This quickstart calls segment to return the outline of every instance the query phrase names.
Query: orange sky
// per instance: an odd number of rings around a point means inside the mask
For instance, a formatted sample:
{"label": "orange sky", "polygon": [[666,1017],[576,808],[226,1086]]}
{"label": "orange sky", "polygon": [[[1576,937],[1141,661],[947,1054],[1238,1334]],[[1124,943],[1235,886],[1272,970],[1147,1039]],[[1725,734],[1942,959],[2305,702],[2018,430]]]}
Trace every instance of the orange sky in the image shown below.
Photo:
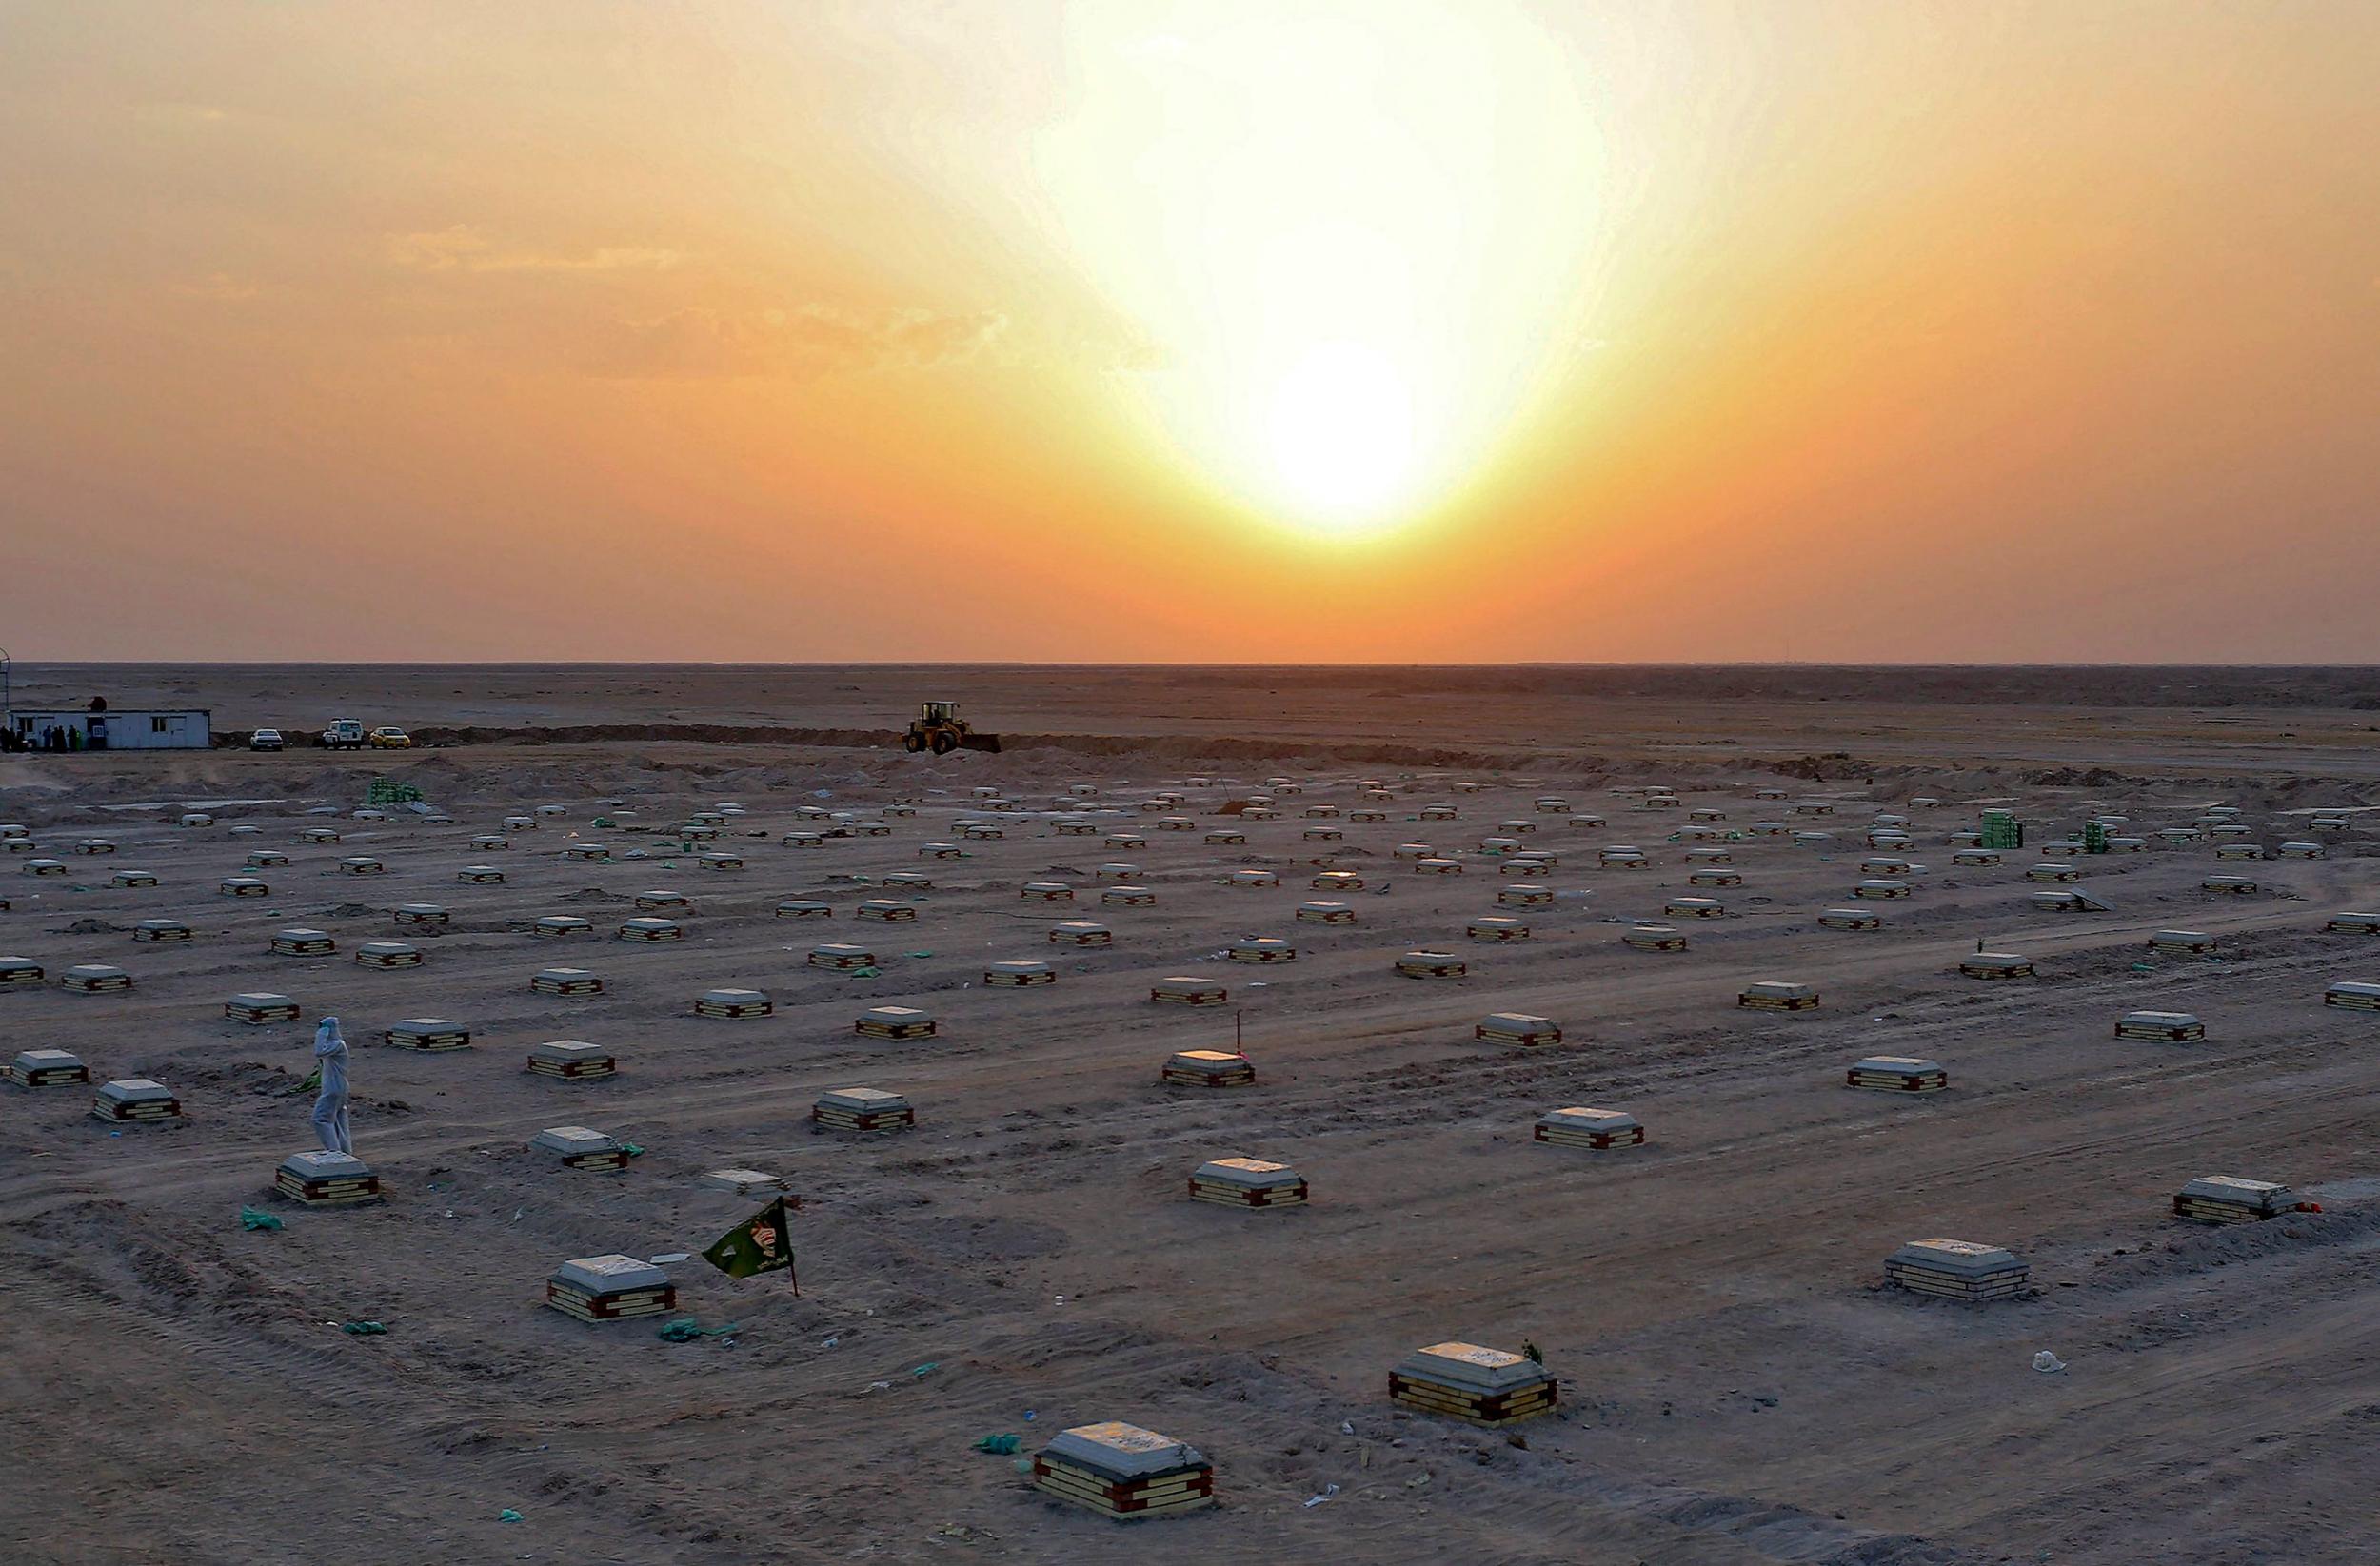
{"label": "orange sky", "polygon": [[0,641],[22,659],[2380,661],[2380,5],[2059,2],[2051,4],[1160,0],[953,5],[918,0],[0,2]]}

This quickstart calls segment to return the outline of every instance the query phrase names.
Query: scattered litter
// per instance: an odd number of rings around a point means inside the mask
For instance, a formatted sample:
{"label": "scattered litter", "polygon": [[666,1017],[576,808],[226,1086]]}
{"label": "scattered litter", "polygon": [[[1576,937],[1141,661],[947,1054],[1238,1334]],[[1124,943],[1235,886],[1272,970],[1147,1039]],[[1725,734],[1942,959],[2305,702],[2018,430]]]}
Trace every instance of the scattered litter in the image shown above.
{"label": "scattered litter", "polygon": [[2066,1363],[2059,1359],[2052,1351],[2044,1350],[2038,1352],[2033,1356],[2032,1363],[2034,1370],[2043,1373],[2054,1373],[2063,1371],[2066,1367]]}
{"label": "scattered litter", "polygon": [[664,1341],[682,1343],[729,1335],[737,1331],[737,1323],[730,1322],[716,1328],[702,1328],[695,1318],[681,1318],[669,1321],[658,1330],[657,1336]]}
{"label": "scattered litter", "polygon": [[375,1319],[349,1319],[342,1323],[342,1330],[350,1336],[373,1336],[386,1335],[388,1330],[384,1323]]}
{"label": "scattered litter", "polygon": [[838,1346],[840,1342],[840,1336],[825,1338],[821,1346],[825,1349],[832,1349]]}
{"label": "scattered litter", "polygon": [[1021,1449],[1021,1437],[1015,1434],[1002,1433],[986,1435],[978,1438],[973,1444],[975,1450],[1004,1457],[1014,1455]]}
{"label": "scattered litter", "polygon": [[662,1253],[647,1258],[649,1263],[655,1265],[666,1265],[684,1262],[689,1259],[689,1253]]}
{"label": "scattered litter", "polygon": [[1356,1433],[1352,1421],[1343,1421],[1339,1428],[1342,1435],[1352,1436]]}
{"label": "scattered litter", "polygon": [[1310,1509],[1322,1504],[1339,1494],[1340,1487],[1336,1483],[1328,1483],[1322,1492],[1309,1497],[1302,1504],[1303,1508]]}
{"label": "scattered litter", "polygon": [[282,1230],[284,1226],[283,1220],[273,1214],[244,1205],[240,1210],[239,1219],[244,1230],[269,1232]]}
{"label": "scattered litter", "polygon": [[909,1374],[915,1378],[922,1378],[939,1368],[939,1362],[929,1361],[913,1368]]}
{"label": "scattered litter", "polygon": [[500,1512],[497,1520],[502,1523],[516,1523],[525,1520],[522,1513],[509,1508],[506,1508]]}
{"label": "scattered litter", "polygon": [[914,959],[931,959],[937,954],[930,950],[913,950],[902,954],[907,957]]}

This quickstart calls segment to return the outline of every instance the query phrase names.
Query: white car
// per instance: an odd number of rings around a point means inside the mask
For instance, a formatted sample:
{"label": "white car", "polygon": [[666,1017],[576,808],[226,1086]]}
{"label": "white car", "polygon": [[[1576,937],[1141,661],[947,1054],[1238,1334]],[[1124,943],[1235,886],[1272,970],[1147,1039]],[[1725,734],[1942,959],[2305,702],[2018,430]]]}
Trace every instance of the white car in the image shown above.
{"label": "white car", "polygon": [[252,751],[280,751],[286,748],[284,738],[278,729],[267,727],[255,729],[251,734],[248,743],[248,748]]}

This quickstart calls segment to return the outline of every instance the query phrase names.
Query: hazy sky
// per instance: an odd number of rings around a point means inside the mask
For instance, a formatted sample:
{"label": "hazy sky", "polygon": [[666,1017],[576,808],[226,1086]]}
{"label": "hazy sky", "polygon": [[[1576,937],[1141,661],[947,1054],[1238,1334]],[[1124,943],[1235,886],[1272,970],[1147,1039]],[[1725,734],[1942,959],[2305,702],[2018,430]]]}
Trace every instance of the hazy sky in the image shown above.
{"label": "hazy sky", "polygon": [[22,659],[2380,660],[2380,4],[1632,0],[1525,5],[1485,0],[0,0],[0,642]]}

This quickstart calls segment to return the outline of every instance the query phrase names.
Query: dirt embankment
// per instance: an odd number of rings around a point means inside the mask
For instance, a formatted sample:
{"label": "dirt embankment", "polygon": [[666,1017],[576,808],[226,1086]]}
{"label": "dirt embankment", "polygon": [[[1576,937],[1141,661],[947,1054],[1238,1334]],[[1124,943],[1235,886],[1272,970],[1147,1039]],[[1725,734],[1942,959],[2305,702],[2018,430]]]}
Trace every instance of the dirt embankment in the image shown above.
{"label": "dirt embankment", "polygon": [[[1003,750],[1052,750],[1095,757],[1160,757],[1168,761],[1277,762],[1304,756],[1351,763],[1411,768],[1486,768],[1546,762],[1576,769],[1602,770],[1610,763],[1602,757],[1549,751],[1509,751],[1363,742],[1319,742],[1292,739],[1002,733]],[[411,731],[421,745],[546,745],[655,743],[893,749],[899,742],[896,731],[774,725],[691,724],[615,724],[423,727]]]}
{"label": "dirt embankment", "polygon": [[[2285,778],[2200,769],[2122,769],[2104,765],[1965,766],[1905,763],[1834,751],[1796,755],[1744,753],[1683,760],[1664,755],[1662,772],[1679,780],[1711,781],[1750,776],[1796,780],[1815,785],[1848,785],[1973,794],[2025,788],[2106,790],[2172,787],[2257,799],[2266,804],[2380,803],[2370,780],[2306,773]],[[1463,746],[1369,740],[1081,733],[1004,733],[1004,751],[1056,753],[1099,760],[1159,762],[1171,766],[1373,767],[1398,772],[1531,772],[1586,783],[1616,777],[1641,766],[1641,759],[1532,743]],[[432,749],[490,746],[552,747],[659,744],[892,752],[898,749],[897,730],[752,724],[658,723],[492,725],[421,725],[411,731],[418,746]],[[439,764],[418,751],[371,753],[392,770]],[[216,748],[238,748],[246,736],[222,732]]]}

